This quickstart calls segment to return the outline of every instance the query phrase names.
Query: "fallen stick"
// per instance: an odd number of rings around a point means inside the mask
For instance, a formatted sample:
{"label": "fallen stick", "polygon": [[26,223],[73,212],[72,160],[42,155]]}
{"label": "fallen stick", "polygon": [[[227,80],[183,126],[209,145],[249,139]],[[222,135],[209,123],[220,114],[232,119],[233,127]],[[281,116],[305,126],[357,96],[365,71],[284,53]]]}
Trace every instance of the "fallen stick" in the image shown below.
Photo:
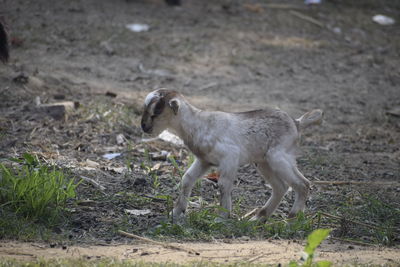
{"label": "fallen stick", "polygon": [[156,241],[143,237],[130,233],[125,232],[121,230],[118,230],[119,235],[120,234],[128,237],[137,239],[148,243],[161,246],[165,248],[177,250],[186,252],[190,254],[200,255],[200,253],[194,250],[184,248],[170,244],[169,244],[162,242]]}
{"label": "fallen stick", "polygon": [[101,191],[104,191],[106,188],[98,183],[98,182],[91,178],[84,176],[80,176],[80,178],[89,183]]}
{"label": "fallen stick", "polygon": [[350,184],[359,185],[386,185],[391,186],[396,185],[400,185],[400,183],[394,182],[380,182],[354,181],[313,181],[312,183],[320,185],[352,185]]}
{"label": "fallen stick", "polygon": [[301,6],[296,5],[282,4],[262,4],[259,6],[269,9],[286,9],[284,10],[291,9],[297,9],[304,10],[305,8]]}
{"label": "fallen stick", "polygon": [[288,12],[295,16],[306,21],[318,26],[322,28],[324,28],[324,24],[313,18],[299,12],[292,10],[291,10]]}
{"label": "fallen stick", "polygon": [[249,263],[253,262],[268,255],[269,254],[264,253],[262,254],[261,254],[252,258],[251,258],[245,262]]}
{"label": "fallen stick", "polygon": [[334,237],[330,237],[330,239],[336,240],[338,241],[352,243],[357,245],[368,246],[375,246],[375,244],[368,243],[360,241],[348,239],[338,238]]}
{"label": "fallen stick", "polygon": [[302,6],[297,5],[281,4],[244,4],[243,7],[248,10],[254,12],[260,13],[264,11],[264,9],[273,9],[290,10],[295,9],[302,10],[306,9]]}
{"label": "fallen stick", "polygon": [[243,216],[240,218],[242,220],[253,215],[257,212],[258,208],[254,208],[254,209],[247,213]]}
{"label": "fallen stick", "polygon": [[19,252],[13,251],[1,250],[2,254],[5,256],[11,256],[9,255],[18,256],[27,256],[35,258],[37,258],[37,256],[33,254]]}

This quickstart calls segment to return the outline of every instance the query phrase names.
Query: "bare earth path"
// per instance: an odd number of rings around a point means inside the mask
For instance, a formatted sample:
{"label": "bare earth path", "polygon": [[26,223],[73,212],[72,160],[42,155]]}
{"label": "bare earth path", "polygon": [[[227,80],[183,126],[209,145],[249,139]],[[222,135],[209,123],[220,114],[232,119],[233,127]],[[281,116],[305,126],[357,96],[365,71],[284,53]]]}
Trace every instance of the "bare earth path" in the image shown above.
{"label": "bare earth path", "polygon": [[[151,262],[163,262],[186,263],[193,261],[208,261],[224,263],[246,262],[272,264],[286,264],[293,260],[300,260],[303,245],[292,241],[284,241],[268,240],[266,241],[257,241],[226,243],[222,242],[204,243],[186,243],[182,244],[172,243],[185,248],[190,248],[201,254],[195,255],[151,245],[142,244],[122,245],[92,246],[73,246],[65,248],[57,247],[51,248],[47,245],[32,243],[8,242],[0,244],[0,257],[8,257],[25,260],[31,260],[38,259],[82,257],[88,259],[98,259],[106,257],[121,259],[127,259]],[[325,243],[318,250],[316,260],[329,260],[339,265],[345,263],[349,264],[355,262],[359,264],[385,264],[394,266],[400,264],[400,255],[399,250],[393,249],[373,247],[362,247],[339,243]]]}

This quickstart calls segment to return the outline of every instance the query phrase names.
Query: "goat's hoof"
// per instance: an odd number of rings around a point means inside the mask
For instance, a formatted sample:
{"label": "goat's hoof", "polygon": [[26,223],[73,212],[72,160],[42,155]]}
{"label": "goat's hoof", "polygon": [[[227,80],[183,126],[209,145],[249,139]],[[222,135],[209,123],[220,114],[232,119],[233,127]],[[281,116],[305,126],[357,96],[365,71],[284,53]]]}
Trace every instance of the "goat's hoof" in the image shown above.
{"label": "goat's hoof", "polygon": [[170,212],[170,215],[173,219],[173,223],[176,224],[182,224],[184,222],[185,216],[184,212],[181,211],[181,212],[174,210]]}
{"label": "goat's hoof", "polygon": [[215,218],[214,221],[216,223],[223,223],[227,221],[229,217],[219,216]]}
{"label": "goat's hoof", "polygon": [[185,223],[185,218],[186,220],[185,216],[180,216],[178,217],[174,217],[173,220],[173,224],[180,225],[186,224]]}

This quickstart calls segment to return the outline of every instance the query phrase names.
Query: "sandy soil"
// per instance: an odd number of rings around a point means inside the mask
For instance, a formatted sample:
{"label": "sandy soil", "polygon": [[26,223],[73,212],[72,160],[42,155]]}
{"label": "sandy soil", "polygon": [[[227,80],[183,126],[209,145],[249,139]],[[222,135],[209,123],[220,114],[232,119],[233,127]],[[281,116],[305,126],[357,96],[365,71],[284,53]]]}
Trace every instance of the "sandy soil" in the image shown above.
{"label": "sandy soil", "polygon": [[[82,257],[88,259],[100,259],[105,257],[110,258],[137,260],[149,262],[162,262],[185,263],[192,261],[205,261],[225,263],[245,262],[254,263],[276,264],[281,263],[283,266],[293,260],[300,262],[303,248],[302,244],[295,241],[257,241],[225,243],[226,242],[200,243],[170,243],[182,248],[193,250],[200,255],[192,253],[168,249],[158,246],[142,244],[122,245],[118,244],[103,246],[83,246],[57,247],[51,248],[46,245],[35,243],[28,243],[8,242],[0,245],[0,257],[5,257],[14,258],[22,260],[33,260],[43,258],[47,259],[56,258],[73,258]],[[388,266],[394,266],[400,264],[400,255],[398,250],[385,248],[373,247],[362,247],[339,243],[327,243],[320,247],[315,259],[316,261],[323,260],[328,260],[338,265],[346,263],[371,264],[385,264]]]}
{"label": "sandy soil", "polygon": [[[164,87],[179,90],[201,108],[234,111],[262,108],[267,105],[278,106],[296,117],[313,108],[322,108],[326,114],[324,124],[303,132],[301,155],[298,161],[300,169],[311,181],[354,182],[343,186],[321,185],[314,187],[306,211],[331,210],[350,202],[361,207],[357,201],[362,194],[375,194],[399,209],[400,149],[400,34],[399,1],[327,1],[319,6],[307,7],[300,1],[206,1],[184,0],[183,6],[178,8],[167,7],[162,0],[113,1],[99,0],[70,0],[50,1],[0,0],[0,12],[9,24],[12,43],[11,60],[7,66],[0,66],[0,159],[18,156],[27,151],[39,155],[41,159],[72,170],[75,175],[91,177],[104,186],[107,197],[99,198],[98,190],[89,184],[82,184],[78,198],[93,201],[73,208],[72,224],[60,230],[74,242],[120,244],[128,241],[109,230],[125,221],[139,234],[165,221],[166,203],[137,204],[118,198],[122,192],[154,196],[153,182],[140,167],[144,157],[144,147],[151,152],[172,151],[183,168],[187,162],[187,150],[164,144],[143,145],[138,121],[144,96],[153,88]],[[201,251],[201,257],[196,257],[144,245],[119,245],[95,248],[72,246],[65,250],[27,243],[1,243],[0,254],[33,257],[52,254],[62,256],[87,255],[91,257],[113,255],[124,258],[151,259],[154,252],[159,260],[175,256],[180,260],[209,259],[236,261],[236,257],[226,257],[233,251],[246,261],[260,255],[254,262],[284,263],[299,256],[300,246],[296,243],[271,241],[227,244],[185,244]],[[399,260],[399,250],[388,249],[378,250],[340,244],[330,244],[323,247],[319,256],[339,262],[356,260],[360,262],[388,263]],[[247,210],[263,205],[270,194],[270,189],[262,183],[252,167],[244,166],[239,172],[233,199],[241,199],[240,208]],[[60,99],[80,102],[81,108],[60,121],[37,112],[36,102],[55,103]],[[159,159],[158,171],[161,193],[176,196],[175,180],[171,180],[171,164]],[[194,194],[210,202],[214,201],[217,189],[204,181]],[[397,23],[391,26],[381,26],[371,21],[372,15],[383,13],[396,19]],[[126,218],[125,209],[151,208],[151,215]],[[125,27],[132,23],[142,23],[150,25],[150,31],[135,33]],[[294,199],[290,192],[276,213],[284,217]],[[105,160],[101,155],[117,151],[123,155],[112,161]],[[367,233],[355,226],[351,235],[363,238]],[[121,133],[129,142],[118,144],[115,137]],[[318,21],[313,23],[298,16],[299,12]],[[117,94],[115,99],[104,95],[107,91]],[[132,172],[126,172],[127,161],[131,161]],[[278,3],[290,6],[271,6]]]}

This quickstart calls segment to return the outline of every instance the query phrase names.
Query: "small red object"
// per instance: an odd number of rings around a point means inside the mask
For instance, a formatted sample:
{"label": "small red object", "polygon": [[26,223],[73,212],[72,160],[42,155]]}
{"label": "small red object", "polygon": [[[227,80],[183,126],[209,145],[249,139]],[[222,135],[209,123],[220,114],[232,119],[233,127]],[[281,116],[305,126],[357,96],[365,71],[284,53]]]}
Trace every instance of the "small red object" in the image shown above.
{"label": "small red object", "polygon": [[204,177],[205,178],[209,180],[217,183],[220,176],[220,174],[216,172],[212,172],[214,173],[211,173]]}

